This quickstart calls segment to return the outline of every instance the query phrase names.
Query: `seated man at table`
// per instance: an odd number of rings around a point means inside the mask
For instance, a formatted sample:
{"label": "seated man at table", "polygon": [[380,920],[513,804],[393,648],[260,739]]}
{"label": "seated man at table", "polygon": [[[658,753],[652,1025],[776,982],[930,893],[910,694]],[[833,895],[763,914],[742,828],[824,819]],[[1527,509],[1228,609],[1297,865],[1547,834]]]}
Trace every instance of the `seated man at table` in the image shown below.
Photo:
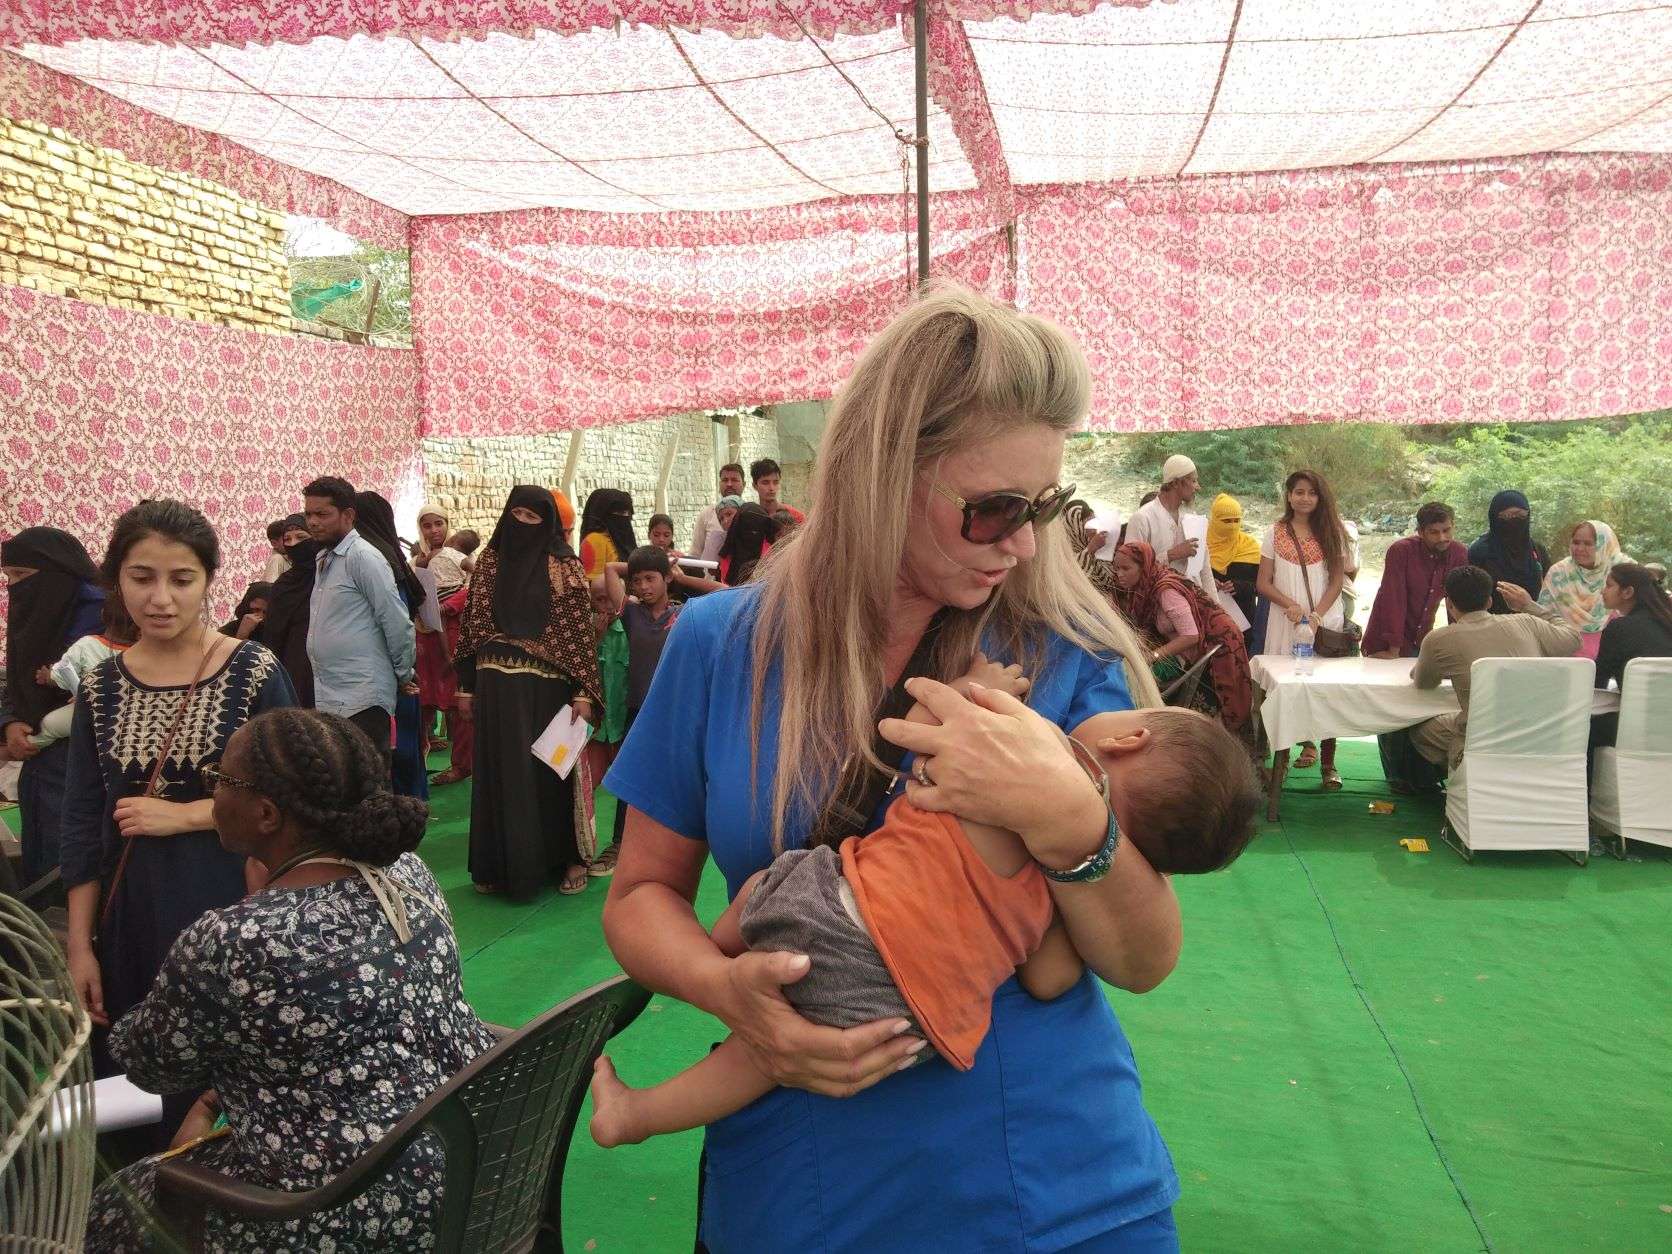
{"label": "seated man at table", "polygon": [[1435,717],[1409,730],[1411,744],[1424,760],[1452,771],[1463,756],[1472,662],[1482,658],[1570,656],[1580,648],[1581,637],[1559,613],[1523,598],[1524,611],[1495,617],[1489,613],[1494,590],[1493,576],[1480,567],[1465,565],[1450,572],[1444,581],[1449,624],[1431,631],[1422,641],[1412,679],[1418,688],[1436,688],[1442,681],[1450,680],[1461,707],[1459,714]]}

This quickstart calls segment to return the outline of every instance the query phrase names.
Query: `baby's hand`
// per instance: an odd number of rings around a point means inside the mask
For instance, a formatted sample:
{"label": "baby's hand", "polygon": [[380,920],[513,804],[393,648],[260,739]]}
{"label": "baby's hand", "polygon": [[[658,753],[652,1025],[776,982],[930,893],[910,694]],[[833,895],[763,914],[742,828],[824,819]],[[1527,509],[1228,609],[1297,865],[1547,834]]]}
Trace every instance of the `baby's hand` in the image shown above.
{"label": "baby's hand", "polygon": [[1001,690],[1017,698],[1022,698],[1031,686],[1031,681],[1023,675],[1018,664],[1001,665],[978,651],[975,655],[969,670],[964,676],[952,681],[949,685],[967,698],[972,683]]}

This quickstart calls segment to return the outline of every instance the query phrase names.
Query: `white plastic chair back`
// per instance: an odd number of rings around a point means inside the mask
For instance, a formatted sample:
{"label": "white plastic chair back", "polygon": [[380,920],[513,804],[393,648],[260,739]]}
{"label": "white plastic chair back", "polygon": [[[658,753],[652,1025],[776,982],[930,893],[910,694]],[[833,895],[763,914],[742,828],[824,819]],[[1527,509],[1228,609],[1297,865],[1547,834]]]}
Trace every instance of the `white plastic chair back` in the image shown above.
{"label": "white plastic chair back", "polygon": [[1585,763],[1595,670],[1592,660],[1577,658],[1502,658],[1477,660],[1471,667],[1471,694],[1462,763],[1448,781],[1446,815],[1453,830],[1468,849],[1589,851]]}
{"label": "white plastic chair back", "polygon": [[1672,847],[1672,658],[1641,658],[1633,659],[1626,666],[1621,685],[1621,705],[1616,746],[1597,750],[1592,779],[1591,815],[1602,827],[1632,840]]}

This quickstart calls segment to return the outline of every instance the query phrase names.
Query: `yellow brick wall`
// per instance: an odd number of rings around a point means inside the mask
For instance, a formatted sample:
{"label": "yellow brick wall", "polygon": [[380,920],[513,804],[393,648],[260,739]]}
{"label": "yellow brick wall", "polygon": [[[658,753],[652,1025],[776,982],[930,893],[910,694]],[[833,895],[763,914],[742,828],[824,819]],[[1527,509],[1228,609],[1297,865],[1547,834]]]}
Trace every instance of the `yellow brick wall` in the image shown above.
{"label": "yellow brick wall", "polygon": [[215,183],[130,162],[119,152],[86,144],[56,128],[0,115],[0,281],[85,301],[275,332],[299,329],[291,315],[284,214],[255,205]]}

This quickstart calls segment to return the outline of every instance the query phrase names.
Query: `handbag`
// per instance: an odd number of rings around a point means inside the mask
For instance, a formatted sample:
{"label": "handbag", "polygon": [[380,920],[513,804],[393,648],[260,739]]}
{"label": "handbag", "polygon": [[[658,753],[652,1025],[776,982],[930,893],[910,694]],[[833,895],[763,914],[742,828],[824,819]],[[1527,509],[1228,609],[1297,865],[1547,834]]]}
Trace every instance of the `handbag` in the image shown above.
{"label": "handbag", "polygon": [[[156,762],[141,797],[154,797],[163,768],[201,680],[209,659],[216,647],[213,641],[201,658],[196,672],[177,710],[174,718],[162,742]],[[119,886],[124,877],[135,842],[142,837],[128,836],[114,872],[105,890],[104,903],[100,914],[98,930],[101,934],[107,926]]]}
{"label": "handbag", "polygon": [[[1325,627],[1315,623],[1314,651],[1318,656],[1328,658],[1343,658],[1357,656],[1360,651],[1362,630],[1358,624],[1344,617],[1343,627],[1339,629]],[[1307,598],[1309,615],[1316,618],[1315,604],[1306,572],[1307,564],[1304,551],[1292,527],[1285,524],[1295,548],[1302,570],[1302,580]]]}

